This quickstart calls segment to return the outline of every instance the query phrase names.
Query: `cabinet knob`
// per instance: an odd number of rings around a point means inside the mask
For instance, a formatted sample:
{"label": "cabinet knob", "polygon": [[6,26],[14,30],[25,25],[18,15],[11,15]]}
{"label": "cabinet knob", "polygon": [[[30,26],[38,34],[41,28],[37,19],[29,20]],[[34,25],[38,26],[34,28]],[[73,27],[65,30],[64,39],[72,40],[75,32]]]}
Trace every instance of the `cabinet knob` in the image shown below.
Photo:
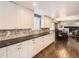
{"label": "cabinet knob", "polygon": [[33,43],[35,43],[35,40],[33,40]]}
{"label": "cabinet knob", "polygon": [[19,44],[16,46],[21,46],[23,44]]}
{"label": "cabinet knob", "polygon": [[21,49],[21,47],[17,48],[20,49]]}
{"label": "cabinet knob", "polygon": [[36,40],[31,40],[34,41]]}

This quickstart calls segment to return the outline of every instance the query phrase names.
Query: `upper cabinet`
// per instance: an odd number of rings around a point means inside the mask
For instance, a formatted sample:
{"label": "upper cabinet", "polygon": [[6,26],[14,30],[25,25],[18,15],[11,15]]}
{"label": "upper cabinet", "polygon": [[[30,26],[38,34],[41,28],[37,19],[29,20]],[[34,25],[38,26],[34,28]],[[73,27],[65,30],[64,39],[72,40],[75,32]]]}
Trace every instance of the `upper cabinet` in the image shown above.
{"label": "upper cabinet", "polygon": [[33,19],[34,15],[33,10],[28,9],[20,6],[21,5],[17,5],[11,2],[6,2],[8,1],[4,2],[2,2],[4,1],[0,2],[0,29],[20,29],[18,28],[22,29],[27,28],[32,28],[33,26]]}
{"label": "upper cabinet", "polygon": [[18,6],[17,16],[18,24],[18,28],[33,28],[34,13],[33,10],[28,9]]}
{"label": "upper cabinet", "polygon": [[46,16],[44,16],[43,20],[44,18],[44,28],[51,28],[52,26],[52,19],[50,17]]}
{"label": "upper cabinet", "polygon": [[11,29],[16,28],[17,20],[17,6],[16,5],[9,2],[2,2],[4,1],[0,2],[0,29]]}

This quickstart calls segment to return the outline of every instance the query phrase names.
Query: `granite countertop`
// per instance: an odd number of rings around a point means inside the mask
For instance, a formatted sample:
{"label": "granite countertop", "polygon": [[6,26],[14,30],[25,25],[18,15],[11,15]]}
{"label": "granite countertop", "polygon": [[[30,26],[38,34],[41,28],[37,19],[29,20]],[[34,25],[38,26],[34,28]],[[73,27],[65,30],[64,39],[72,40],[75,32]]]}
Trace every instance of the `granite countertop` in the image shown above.
{"label": "granite countertop", "polygon": [[49,32],[42,32],[44,33],[34,34],[22,37],[15,38],[2,41],[0,41],[0,48],[12,45],[13,44],[15,44],[25,41],[39,37],[49,34]]}

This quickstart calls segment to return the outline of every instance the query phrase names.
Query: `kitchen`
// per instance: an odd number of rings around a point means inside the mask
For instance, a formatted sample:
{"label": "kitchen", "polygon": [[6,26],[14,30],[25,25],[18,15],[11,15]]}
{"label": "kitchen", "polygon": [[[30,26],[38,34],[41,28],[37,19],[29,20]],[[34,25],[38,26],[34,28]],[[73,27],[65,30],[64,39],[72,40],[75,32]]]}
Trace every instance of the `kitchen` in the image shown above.
{"label": "kitchen", "polygon": [[[37,58],[35,57],[39,58],[39,57],[43,58],[47,57],[50,58],[50,55],[49,57],[48,55],[46,57],[46,53],[45,51],[43,56],[42,54],[46,49],[47,51],[47,55],[49,53],[49,50],[47,50],[52,44],[53,45],[54,45],[51,49],[57,44],[61,46],[63,41],[69,49],[75,49],[72,51],[76,51],[74,53],[77,51],[79,51],[78,49],[79,49],[78,47],[79,43],[75,41],[78,40],[78,35],[73,35],[73,33],[74,33],[78,34],[77,33],[79,32],[75,30],[79,30],[79,23],[78,25],[79,20],[78,16],[78,12],[77,11],[79,10],[72,10],[71,12],[67,10],[71,10],[70,9],[69,7],[73,6],[72,7],[71,9],[79,7],[79,5],[78,7],[79,2],[74,1],[76,2],[69,1],[71,2],[65,1],[56,1],[58,2],[54,1],[50,2],[45,1],[41,2],[42,1],[35,1],[37,2],[33,1],[0,1],[0,58]],[[65,33],[66,33],[66,35],[61,35]],[[71,57],[74,57],[76,56],[72,55]],[[69,57],[71,56],[63,56],[65,57]],[[78,57],[79,57],[79,53],[78,56],[75,57]],[[55,57],[53,56],[51,56],[53,58]],[[60,29],[60,33],[59,31]],[[54,55],[53,53],[52,55]],[[48,7],[50,8],[47,8]],[[59,8],[56,8],[57,7]]]}

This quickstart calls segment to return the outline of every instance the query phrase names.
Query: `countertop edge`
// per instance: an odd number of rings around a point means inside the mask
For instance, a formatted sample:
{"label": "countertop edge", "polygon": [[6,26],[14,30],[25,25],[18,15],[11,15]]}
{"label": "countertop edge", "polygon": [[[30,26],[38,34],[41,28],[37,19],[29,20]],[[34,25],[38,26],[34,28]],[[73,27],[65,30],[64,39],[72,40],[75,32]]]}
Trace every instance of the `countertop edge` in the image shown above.
{"label": "countertop edge", "polygon": [[44,33],[34,34],[22,37],[15,38],[2,41],[0,41],[0,48],[6,47],[11,45],[15,44],[29,40],[40,37],[46,35],[51,34],[48,32],[42,32]]}

